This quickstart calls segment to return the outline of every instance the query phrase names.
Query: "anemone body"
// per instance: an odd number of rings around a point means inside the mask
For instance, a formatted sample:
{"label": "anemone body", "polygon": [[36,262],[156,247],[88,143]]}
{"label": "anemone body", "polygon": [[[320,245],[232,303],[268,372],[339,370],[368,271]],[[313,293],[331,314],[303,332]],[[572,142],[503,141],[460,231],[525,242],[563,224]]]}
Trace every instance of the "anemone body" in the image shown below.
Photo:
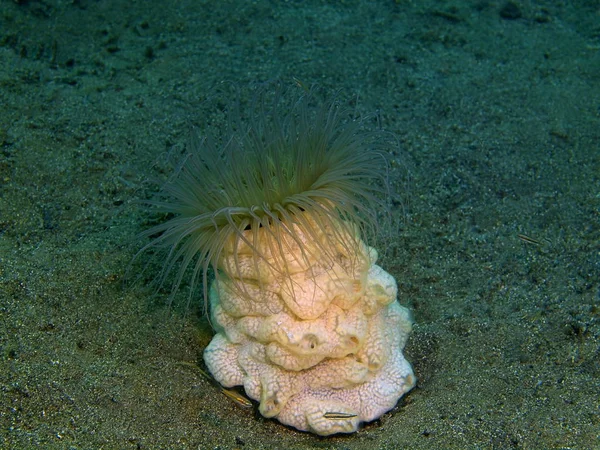
{"label": "anemone body", "polygon": [[[409,311],[396,302],[397,290],[395,279],[376,264],[377,252],[355,236],[348,236],[346,240],[357,242],[352,250],[338,245],[335,262],[320,256],[321,241],[327,241],[329,236],[349,231],[347,226],[343,231],[326,229],[318,236],[297,235],[307,259],[298,258],[297,242],[283,247],[290,250],[285,256],[289,272],[285,274],[272,270],[269,263],[255,267],[246,263],[249,249],[225,248],[224,253],[233,259],[235,250],[242,269],[235,277],[224,276],[211,287],[210,302],[212,322],[218,332],[204,352],[205,363],[217,381],[226,387],[243,386],[247,395],[258,402],[260,414],[301,430],[323,435],[355,432],[362,422],[372,421],[394,407],[400,397],[414,386],[415,378],[411,367],[401,354],[412,326]],[[270,263],[271,249],[262,246],[259,238],[259,248]],[[234,286],[245,286],[243,293]],[[251,293],[252,301],[245,299]]]}
{"label": "anemone body", "polygon": [[[261,413],[303,430],[324,434],[355,431],[361,422],[372,420],[392,408],[400,396],[415,385],[412,370],[401,354],[410,330],[409,312],[397,304],[395,280],[375,264],[377,252],[363,241],[378,231],[378,218],[384,208],[386,160],[372,133],[364,130],[363,121],[353,120],[349,112],[335,101],[315,108],[313,95],[307,94],[283,107],[280,96],[272,103],[259,94],[244,122],[235,115],[230,122],[233,132],[220,138],[196,139],[176,176],[166,185],[160,198],[150,203],[172,218],[148,231],[147,236],[157,236],[146,248],[158,247],[166,252],[162,281],[177,267],[173,283],[175,291],[188,272],[194,285],[200,279],[206,300],[210,296],[212,322],[218,332],[205,352],[206,363],[216,380],[226,386],[243,385],[248,395],[259,402]],[[215,278],[209,293],[208,271],[212,267]],[[346,374],[336,377],[336,370]]]}

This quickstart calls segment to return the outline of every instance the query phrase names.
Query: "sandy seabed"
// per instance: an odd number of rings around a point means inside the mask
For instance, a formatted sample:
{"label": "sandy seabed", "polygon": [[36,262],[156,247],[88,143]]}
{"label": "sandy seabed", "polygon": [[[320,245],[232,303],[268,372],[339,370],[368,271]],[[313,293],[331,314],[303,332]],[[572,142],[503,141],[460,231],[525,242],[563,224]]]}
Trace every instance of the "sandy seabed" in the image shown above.
{"label": "sandy seabed", "polygon": [[[511,449],[600,448],[600,7],[597,1],[408,1],[189,1],[165,2],[67,0],[0,1],[0,449]],[[373,124],[396,134],[400,149],[391,151],[390,179],[397,193],[393,203],[402,227],[379,244],[386,252],[380,264],[399,280],[400,302],[412,310],[417,324],[405,352],[419,379],[418,386],[389,413],[353,435],[322,438],[290,429],[230,402],[195,369],[213,332],[203,316],[200,293],[187,308],[185,288],[173,306],[166,305],[167,291],[156,292],[148,283],[160,266],[141,260],[130,267],[142,277],[124,286],[127,269],[141,242],[135,237],[155,219],[135,203],[151,195],[156,186],[148,180],[166,181],[184,151],[190,123],[205,132],[223,125],[222,111],[211,98],[224,86],[246,86],[275,79],[319,87],[354,103],[359,114],[372,114]]]}

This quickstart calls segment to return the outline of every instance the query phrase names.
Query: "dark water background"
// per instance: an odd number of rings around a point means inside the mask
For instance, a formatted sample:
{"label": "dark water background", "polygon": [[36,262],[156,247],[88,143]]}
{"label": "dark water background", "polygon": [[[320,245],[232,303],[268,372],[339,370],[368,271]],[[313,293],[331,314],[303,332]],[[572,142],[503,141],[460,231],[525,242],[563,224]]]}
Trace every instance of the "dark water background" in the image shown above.
{"label": "dark water background", "polygon": [[[600,448],[600,1],[287,1],[0,1],[0,448],[115,449],[284,449],[517,449]],[[405,352],[419,378],[418,387],[389,414],[354,435],[322,438],[289,429],[229,402],[193,369],[212,334],[198,306],[169,308],[144,282],[122,287],[127,268],[139,245],[134,238],[151,220],[134,202],[152,194],[151,179],[165,180],[183,151],[190,122],[209,130],[224,122],[212,98],[222,86],[244,86],[276,79],[294,86],[294,79],[352,100],[360,114],[372,113],[377,125],[398,135],[401,150],[393,155],[391,177],[400,197],[396,213],[404,219],[401,231],[385,245],[390,250],[381,265],[399,280],[400,302],[413,310],[417,325]]]}

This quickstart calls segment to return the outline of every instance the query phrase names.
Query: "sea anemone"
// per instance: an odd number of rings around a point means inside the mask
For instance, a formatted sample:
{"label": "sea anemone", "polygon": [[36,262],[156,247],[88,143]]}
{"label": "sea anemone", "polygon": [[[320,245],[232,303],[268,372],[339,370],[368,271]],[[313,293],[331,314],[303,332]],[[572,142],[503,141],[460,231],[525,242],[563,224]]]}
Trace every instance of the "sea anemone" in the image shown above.
{"label": "sea anemone", "polygon": [[[271,269],[285,274],[288,266],[284,254],[289,250],[290,242],[298,244],[301,250],[298,258],[307,259],[310,255],[303,254],[302,241],[308,239],[316,241],[320,260],[335,260],[338,246],[351,251],[360,241],[376,233],[385,197],[387,164],[384,151],[378,143],[378,131],[368,131],[364,120],[352,118],[352,111],[338,100],[320,102],[313,91],[303,90],[300,95],[287,92],[267,93],[264,88],[254,97],[247,114],[241,115],[234,106],[230,108],[228,134],[217,137],[194,137],[183,162],[172,179],[166,183],[158,197],[147,202],[155,209],[168,215],[168,220],[147,230],[143,235],[154,238],[140,252],[154,248],[164,250],[164,266],[158,278],[161,284],[177,266],[172,293],[176,292],[187,273],[191,273],[191,290],[202,279],[205,302],[208,295],[208,275],[211,267],[217,280],[223,275],[240,278],[240,262],[234,257],[233,263],[223,264],[223,250],[227,248],[235,254],[238,247],[252,248],[252,264],[267,263]],[[270,256],[260,252],[259,248],[269,248]],[[325,231],[328,237],[327,243],[319,238]],[[269,242],[258,244],[258,238]]]}

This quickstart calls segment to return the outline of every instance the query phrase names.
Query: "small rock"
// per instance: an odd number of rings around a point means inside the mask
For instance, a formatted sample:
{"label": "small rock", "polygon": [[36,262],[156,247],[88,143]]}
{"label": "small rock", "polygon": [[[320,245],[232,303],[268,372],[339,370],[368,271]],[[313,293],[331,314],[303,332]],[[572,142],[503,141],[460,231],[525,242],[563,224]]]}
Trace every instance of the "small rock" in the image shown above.
{"label": "small rock", "polygon": [[519,5],[511,1],[507,1],[504,5],[500,10],[499,14],[503,19],[510,20],[514,20],[518,19],[522,17],[522,13]]}

